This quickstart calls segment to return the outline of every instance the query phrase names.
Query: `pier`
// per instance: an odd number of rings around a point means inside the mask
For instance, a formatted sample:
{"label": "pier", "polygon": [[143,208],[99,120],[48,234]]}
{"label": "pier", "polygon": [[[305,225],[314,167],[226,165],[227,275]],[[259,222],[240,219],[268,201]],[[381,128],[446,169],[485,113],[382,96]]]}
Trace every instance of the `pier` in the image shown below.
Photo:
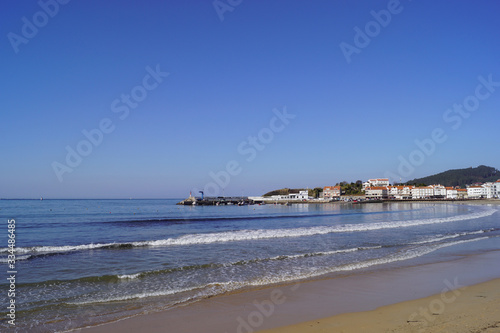
{"label": "pier", "polygon": [[176,204],[179,205],[219,205],[245,205],[254,204],[254,201],[246,197],[207,197],[199,198],[190,196],[186,199]]}

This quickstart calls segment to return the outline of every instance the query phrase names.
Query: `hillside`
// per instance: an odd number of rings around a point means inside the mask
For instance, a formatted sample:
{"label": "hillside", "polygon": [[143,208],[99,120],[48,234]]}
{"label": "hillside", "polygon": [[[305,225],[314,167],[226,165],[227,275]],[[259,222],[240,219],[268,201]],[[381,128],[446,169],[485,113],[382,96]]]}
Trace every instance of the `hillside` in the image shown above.
{"label": "hillside", "polygon": [[266,197],[276,195],[287,195],[291,193],[299,193],[299,191],[307,190],[305,189],[295,189],[283,188],[285,189],[274,190],[267,193],[262,196]]}
{"label": "hillside", "polygon": [[424,184],[428,185],[433,184],[440,184],[446,186],[457,186],[464,187],[468,184],[490,182],[497,181],[500,177],[500,171],[495,168],[481,165],[475,168],[469,167],[471,168],[458,169],[450,170],[437,174],[422,178],[414,179],[407,182],[406,184]]}

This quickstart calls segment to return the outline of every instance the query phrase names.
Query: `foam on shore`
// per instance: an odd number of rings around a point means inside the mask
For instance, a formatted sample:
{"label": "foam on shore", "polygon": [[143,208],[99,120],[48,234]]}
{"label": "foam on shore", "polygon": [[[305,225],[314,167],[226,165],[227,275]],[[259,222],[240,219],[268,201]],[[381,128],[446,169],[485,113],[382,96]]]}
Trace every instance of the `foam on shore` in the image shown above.
{"label": "foam on shore", "polygon": [[[241,332],[243,323],[259,323],[249,327],[254,331],[293,325],[345,313],[374,310],[375,308],[428,296],[439,293],[446,288],[458,288],[483,282],[500,277],[500,268],[497,264],[500,259],[500,251],[492,251],[480,254],[465,256],[456,260],[406,267],[390,268],[338,277],[279,286],[221,296],[200,301],[184,307],[175,308],[167,311],[132,318],[105,325],[84,329],[84,333],[117,332],[131,332],[139,330],[146,332],[163,332],[166,327],[175,332],[192,332],[196,331],[213,332]],[[259,312],[259,305],[266,304],[270,310],[269,300],[277,298],[281,301],[274,304],[272,312],[268,317]],[[287,329],[275,332],[288,332]]]}

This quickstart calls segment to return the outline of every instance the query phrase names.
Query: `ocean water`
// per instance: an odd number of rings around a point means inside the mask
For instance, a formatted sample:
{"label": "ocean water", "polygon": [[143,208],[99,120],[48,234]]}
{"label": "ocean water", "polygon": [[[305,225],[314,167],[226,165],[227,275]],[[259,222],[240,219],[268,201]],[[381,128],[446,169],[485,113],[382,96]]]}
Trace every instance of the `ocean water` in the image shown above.
{"label": "ocean water", "polygon": [[[139,314],[172,308],[212,296],[248,288],[339,274],[355,274],[367,270],[427,261],[443,260],[449,255],[474,253],[500,249],[500,214],[495,206],[484,206],[426,203],[356,204],[325,204],[226,206],[175,206],[175,200],[0,200],[0,214],[4,226],[0,232],[0,328],[20,332],[43,332],[68,331]],[[7,222],[15,218],[16,252],[16,325],[14,329],[7,321],[8,289],[8,233]]]}

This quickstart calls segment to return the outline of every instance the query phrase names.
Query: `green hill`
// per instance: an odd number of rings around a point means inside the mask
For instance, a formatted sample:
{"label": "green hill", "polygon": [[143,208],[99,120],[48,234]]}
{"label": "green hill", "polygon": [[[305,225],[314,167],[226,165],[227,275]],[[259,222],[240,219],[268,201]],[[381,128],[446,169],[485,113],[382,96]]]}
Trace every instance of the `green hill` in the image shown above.
{"label": "green hill", "polygon": [[282,188],[284,189],[274,190],[269,192],[263,195],[265,197],[267,197],[275,195],[287,195],[291,193],[299,193],[299,191],[307,190],[305,189],[298,189]]}
{"label": "green hill", "polygon": [[500,179],[500,171],[495,168],[482,165],[475,168],[469,167],[471,168],[449,170],[441,173],[422,178],[414,179],[407,182],[406,184],[424,184],[428,185],[435,184],[440,184],[446,186],[456,186],[465,187],[465,185],[476,183],[493,182]]}
{"label": "green hill", "polygon": [[316,188],[310,189],[303,189],[305,188],[298,189],[294,189],[286,188],[270,191],[262,196],[267,197],[275,195],[285,195],[297,193],[307,190],[309,196],[314,198],[318,198],[323,190],[323,188],[317,187]]}

